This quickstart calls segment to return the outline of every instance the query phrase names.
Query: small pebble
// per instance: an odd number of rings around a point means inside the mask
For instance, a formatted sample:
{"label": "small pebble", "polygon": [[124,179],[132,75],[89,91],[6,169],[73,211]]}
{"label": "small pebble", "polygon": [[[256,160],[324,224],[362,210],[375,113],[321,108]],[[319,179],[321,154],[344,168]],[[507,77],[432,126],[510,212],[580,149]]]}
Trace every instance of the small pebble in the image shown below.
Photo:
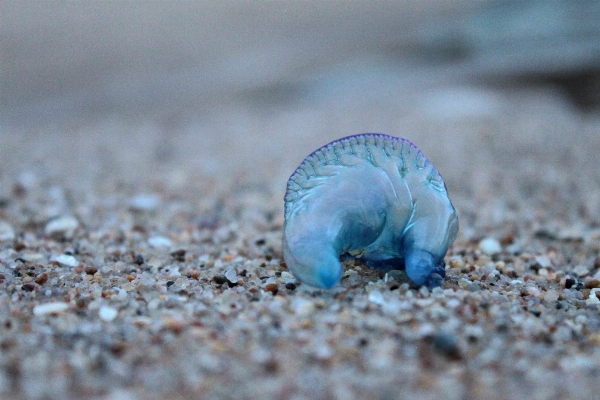
{"label": "small pebble", "polygon": [[296,289],[296,285],[293,283],[291,282],[287,282],[285,286],[287,290],[292,290],[292,291]]}
{"label": "small pebble", "polygon": [[171,331],[176,334],[180,334],[184,329],[186,325],[185,321],[179,318],[175,318],[169,317],[163,320],[163,323],[165,327]]}
{"label": "small pebble", "polygon": [[118,310],[114,308],[107,306],[101,306],[99,310],[99,318],[106,322],[112,322],[116,318],[118,314]]}
{"label": "small pebble", "polygon": [[587,289],[599,288],[600,286],[600,279],[594,278],[586,278],[584,282],[584,287]]}
{"label": "small pebble", "polygon": [[189,272],[189,277],[194,279],[198,280],[200,276],[200,271],[194,270],[193,270]]}
{"label": "small pebble", "polygon": [[321,361],[325,361],[330,359],[333,355],[334,353],[332,349],[328,346],[325,344],[320,344],[314,349],[314,353],[313,354],[315,358]]}
{"label": "small pebble", "polygon": [[47,273],[44,272],[44,273],[39,274],[34,281],[38,284],[41,285],[42,285],[47,282],[49,277]]}
{"label": "small pebble", "polygon": [[235,270],[227,270],[225,274],[225,278],[232,284],[237,284],[238,278],[237,274]]}
{"label": "small pebble", "polygon": [[286,279],[294,279],[294,276],[290,273],[286,271],[282,271],[281,274],[281,278]]}
{"label": "small pebble", "polygon": [[585,237],[583,230],[581,226],[571,226],[573,227],[563,228],[558,232],[556,236],[561,240],[570,241],[576,241],[583,240]]}
{"label": "small pebble", "polygon": [[79,223],[77,219],[71,216],[63,216],[55,219],[51,219],[46,225],[45,228],[45,232],[46,236],[70,238],[73,236],[74,232],[78,227]]}
{"label": "small pebble", "polygon": [[577,265],[573,270],[574,273],[580,277],[582,277],[589,274],[590,271],[589,270],[585,265]]}
{"label": "small pebble", "polygon": [[136,255],[134,262],[135,264],[140,265],[144,264],[144,259],[142,255],[138,254],[139,255]]}
{"label": "small pebble", "polygon": [[265,291],[273,292],[273,293],[277,291],[278,287],[279,286],[275,283],[269,283],[264,286]]}
{"label": "small pebble", "polygon": [[315,305],[313,301],[300,297],[296,297],[292,302],[290,306],[294,313],[302,316],[312,314],[315,309]]}
{"label": "small pebble", "polygon": [[27,283],[23,285],[22,285],[21,289],[27,292],[32,292],[35,288],[35,284],[31,283]]}
{"label": "small pebble", "polygon": [[37,316],[60,313],[68,309],[68,304],[63,302],[56,302],[50,303],[42,304],[34,306],[33,310],[33,314]]}
{"label": "small pebble", "polygon": [[467,291],[472,292],[477,292],[481,290],[481,287],[479,283],[473,282],[471,283],[469,283],[465,288]]}
{"label": "small pebble", "polygon": [[95,266],[86,266],[84,270],[86,274],[90,275],[94,275],[98,270]]}
{"label": "small pebble", "polygon": [[565,280],[565,288],[568,289],[569,289],[575,285],[576,281],[576,280],[572,278],[567,276]]}
{"label": "small pebble", "polygon": [[151,247],[158,248],[164,247],[162,248],[164,248],[173,246],[172,245],[172,241],[168,238],[164,236],[154,236],[147,240]]}
{"label": "small pebble", "polygon": [[595,288],[591,290],[588,298],[586,301],[586,305],[596,305],[600,304],[600,300],[597,295],[596,293],[600,290],[599,288]]}
{"label": "small pebble", "polygon": [[176,260],[181,262],[185,261],[186,250],[184,249],[180,249],[170,253],[171,256]]}
{"label": "small pebble", "polygon": [[34,263],[38,262],[42,262],[45,258],[43,254],[37,253],[26,253],[22,255],[21,258],[28,262]]}
{"label": "small pebble", "polygon": [[144,194],[142,195],[138,195],[132,198],[130,202],[130,209],[137,211],[146,211],[146,212],[155,210],[160,204],[160,199],[157,195],[153,194]]}
{"label": "small pebble", "polygon": [[79,263],[75,257],[70,255],[62,254],[55,257],[54,260],[55,261],[62,265],[71,267],[75,267],[79,265]]}
{"label": "small pebble", "polygon": [[536,256],[535,258],[536,264],[538,264],[541,268],[545,268],[552,267],[552,264],[549,257],[547,256]]}
{"label": "small pebble", "polygon": [[480,241],[478,246],[482,253],[489,255],[500,253],[502,250],[501,246],[498,240],[491,238],[486,238]]}
{"label": "small pebble", "polygon": [[549,290],[543,294],[543,299],[548,302],[551,303],[553,303],[557,301],[559,296],[557,291],[555,290]]}
{"label": "small pebble", "polygon": [[383,305],[385,302],[385,300],[382,293],[378,290],[374,290],[369,293],[368,298],[370,302],[380,305]]}
{"label": "small pebble", "polygon": [[460,359],[461,357],[460,351],[456,335],[449,332],[438,332],[433,335],[432,342],[434,349],[449,358],[454,359]]}
{"label": "small pebble", "polygon": [[227,278],[223,275],[216,275],[213,277],[213,281],[218,284],[221,285],[227,282]]}

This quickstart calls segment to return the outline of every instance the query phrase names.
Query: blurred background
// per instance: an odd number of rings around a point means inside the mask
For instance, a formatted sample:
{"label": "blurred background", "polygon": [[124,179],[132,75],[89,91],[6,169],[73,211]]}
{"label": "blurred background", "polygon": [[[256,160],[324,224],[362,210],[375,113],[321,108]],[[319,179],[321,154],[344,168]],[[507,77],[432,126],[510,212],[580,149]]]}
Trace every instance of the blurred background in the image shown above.
{"label": "blurred background", "polygon": [[600,216],[599,161],[600,137],[600,1],[515,0],[359,1],[215,1],[182,2],[160,1],[5,1],[0,2],[0,179],[7,182],[29,173],[73,185],[96,185],[109,179],[133,182],[158,177],[182,185],[204,178],[267,185],[275,196],[283,196],[286,179],[305,156],[323,144],[340,137],[361,132],[381,132],[410,139],[422,149],[442,173],[451,192],[465,199],[517,196],[526,197],[537,190],[556,188],[581,195],[573,209]]}

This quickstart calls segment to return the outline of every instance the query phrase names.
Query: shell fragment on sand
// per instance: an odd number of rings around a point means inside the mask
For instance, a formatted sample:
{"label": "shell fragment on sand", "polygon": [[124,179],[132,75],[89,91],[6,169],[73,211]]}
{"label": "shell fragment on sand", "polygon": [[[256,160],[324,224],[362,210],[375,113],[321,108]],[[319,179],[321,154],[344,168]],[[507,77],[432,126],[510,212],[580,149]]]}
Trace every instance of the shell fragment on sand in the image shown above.
{"label": "shell fragment on sand", "polygon": [[52,303],[41,304],[34,306],[33,310],[33,314],[37,316],[52,314],[55,314],[63,312],[67,310],[69,306],[67,303],[61,302],[54,302]]}
{"label": "shell fragment on sand", "polygon": [[79,263],[75,257],[71,255],[63,254],[59,254],[61,255],[55,256],[53,260],[64,266],[75,267],[79,265]]}

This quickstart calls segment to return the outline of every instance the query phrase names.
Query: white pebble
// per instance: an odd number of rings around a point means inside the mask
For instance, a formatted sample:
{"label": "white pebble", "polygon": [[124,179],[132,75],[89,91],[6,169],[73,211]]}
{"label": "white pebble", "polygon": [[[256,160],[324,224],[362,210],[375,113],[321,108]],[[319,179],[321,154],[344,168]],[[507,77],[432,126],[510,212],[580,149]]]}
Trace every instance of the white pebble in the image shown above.
{"label": "white pebble", "polygon": [[228,281],[232,283],[236,283],[238,281],[238,277],[236,271],[234,270],[228,270],[225,272],[225,276]]}
{"label": "white pebble", "polygon": [[314,357],[320,360],[327,360],[331,358],[333,354],[333,353],[332,349],[328,346],[324,344],[319,344],[314,350]]}
{"label": "white pebble", "polygon": [[52,303],[41,304],[34,306],[33,310],[33,314],[37,316],[58,313],[63,312],[68,309],[68,304],[63,302],[54,302]]}
{"label": "white pebble", "polygon": [[311,301],[300,297],[296,297],[291,304],[291,309],[298,315],[306,315],[310,314],[314,311],[315,307],[314,303]]}
{"label": "white pebble", "polygon": [[151,211],[157,208],[160,203],[160,199],[157,195],[151,194],[146,194],[144,195],[139,195],[132,198],[130,203],[130,207],[135,210],[140,211]]}
{"label": "white pebble", "polygon": [[502,250],[500,243],[495,239],[491,238],[485,238],[479,242],[479,248],[484,254],[491,255],[496,254],[501,252]]}
{"label": "white pebble", "polygon": [[147,309],[152,311],[157,309],[158,308],[160,304],[160,300],[156,298],[149,301],[147,306],[149,308]]}
{"label": "white pebble", "polygon": [[151,246],[156,248],[163,247],[170,247],[172,246],[172,242],[169,238],[162,236],[152,236],[148,241],[148,242]]}
{"label": "white pebble", "polygon": [[564,228],[559,231],[557,235],[559,239],[564,240],[578,240],[585,239],[584,227],[580,225]]}
{"label": "white pebble", "polygon": [[65,254],[61,254],[61,255],[56,256],[53,260],[64,266],[75,267],[79,265],[79,263],[75,257],[70,255]]}
{"label": "white pebble", "polygon": [[535,257],[536,263],[537,263],[543,268],[553,267],[550,259],[548,256],[537,256]]}
{"label": "white pebble", "polygon": [[114,308],[107,306],[101,306],[99,310],[99,318],[106,322],[111,322],[116,318],[118,314],[118,310]]}
{"label": "white pebble", "polygon": [[118,292],[117,293],[112,295],[111,298],[112,299],[120,301],[123,301],[127,299],[127,293],[124,289],[118,288],[112,288],[114,289]]}
{"label": "white pebble", "polygon": [[551,303],[557,301],[559,296],[557,291],[551,289],[544,293],[544,300]]}
{"label": "white pebble", "polygon": [[45,227],[45,235],[50,236],[60,235],[68,238],[72,237],[75,231],[79,225],[77,219],[71,216],[63,216],[58,218],[50,220]]}
{"label": "white pebble", "polygon": [[574,268],[573,272],[580,277],[582,277],[589,274],[590,271],[589,270],[586,266],[582,265],[579,265]]}
{"label": "white pebble", "polygon": [[455,298],[449,298],[446,303],[446,307],[453,309],[454,309],[461,305],[461,301],[459,299]]}
{"label": "white pebble", "polygon": [[33,262],[31,263],[38,262],[42,262],[45,258],[43,254],[37,253],[23,253],[20,257],[28,262]]}
{"label": "white pebble", "polygon": [[283,271],[281,274],[281,278],[285,280],[293,280],[294,278],[294,276],[290,273],[286,271]]}
{"label": "white pebble", "polygon": [[596,305],[600,304],[600,299],[597,298],[596,292],[600,291],[600,288],[593,288],[590,292],[588,299],[586,300],[586,304],[589,305]]}
{"label": "white pebble", "polygon": [[374,290],[369,293],[368,298],[370,302],[380,305],[384,305],[385,300],[382,293],[378,290]]}
{"label": "white pebble", "polygon": [[11,225],[4,221],[0,221],[0,242],[5,241],[10,241],[14,240],[16,236],[14,230]]}

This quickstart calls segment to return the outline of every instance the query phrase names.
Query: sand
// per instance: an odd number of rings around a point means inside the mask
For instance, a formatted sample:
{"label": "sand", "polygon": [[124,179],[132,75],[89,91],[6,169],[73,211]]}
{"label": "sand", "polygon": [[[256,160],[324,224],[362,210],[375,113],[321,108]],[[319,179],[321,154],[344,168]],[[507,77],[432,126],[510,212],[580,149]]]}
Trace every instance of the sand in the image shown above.
{"label": "sand", "polygon": [[[1,138],[2,184],[0,216],[0,354],[0,391],[4,399],[87,398],[114,399],[191,398],[457,398],[521,398],[544,399],[593,398],[597,396],[600,367],[600,217],[599,118],[573,109],[553,91],[469,92],[493,99],[486,111],[459,110],[444,119],[402,104],[394,115],[392,99],[363,108],[359,116],[356,105],[323,108],[304,103],[260,114],[241,106],[222,111],[228,117],[170,127],[155,118],[121,118],[47,130],[10,131]],[[400,273],[383,274],[346,258],[344,280],[330,291],[310,290],[292,277],[282,260],[281,243],[285,181],[303,157],[320,145],[371,124],[390,134],[408,137],[423,149],[444,177],[460,219],[460,234],[447,254],[447,279],[440,289],[411,288]]]}

